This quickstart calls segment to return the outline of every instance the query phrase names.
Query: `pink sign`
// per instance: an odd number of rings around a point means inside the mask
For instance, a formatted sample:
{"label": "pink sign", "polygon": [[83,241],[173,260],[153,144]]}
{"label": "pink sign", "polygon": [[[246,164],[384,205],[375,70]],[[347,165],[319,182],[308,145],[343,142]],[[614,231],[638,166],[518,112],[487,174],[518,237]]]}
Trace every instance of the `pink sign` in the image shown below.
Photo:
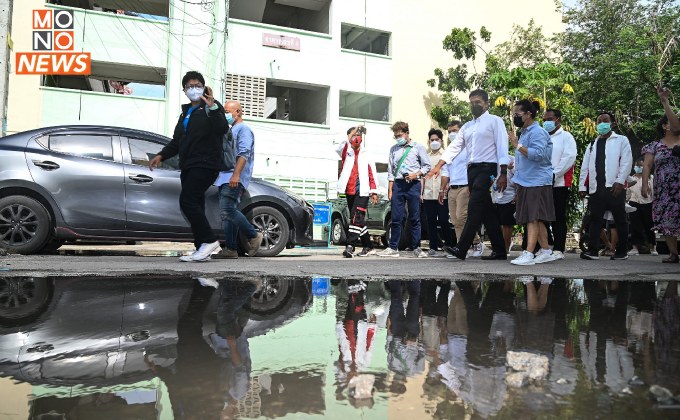
{"label": "pink sign", "polygon": [[286,36],[267,33],[263,33],[262,44],[264,46],[283,49],[291,50],[296,51],[300,51],[300,39],[296,37],[292,37]]}

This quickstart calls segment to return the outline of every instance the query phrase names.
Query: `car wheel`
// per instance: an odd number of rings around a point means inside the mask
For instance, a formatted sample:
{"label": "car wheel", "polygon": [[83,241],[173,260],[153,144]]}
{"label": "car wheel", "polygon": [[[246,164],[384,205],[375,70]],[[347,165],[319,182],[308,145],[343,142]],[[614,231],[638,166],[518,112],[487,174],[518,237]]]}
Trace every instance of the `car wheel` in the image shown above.
{"label": "car wheel", "polygon": [[53,293],[53,285],[50,280],[42,278],[0,278],[0,325],[7,326],[21,326],[32,322],[40,316],[48,305],[51,300]]}
{"label": "car wheel", "polygon": [[31,254],[41,250],[49,238],[51,222],[49,214],[42,204],[31,198],[23,196],[8,196],[0,200],[0,247],[15,251],[22,254]]}
{"label": "car wheel", "polygon": [[248,305],[248,309],[252,314],[264,316],[275,313],[283,307],[289,300],[294,288],[291,280],[275,278],[266,278],[262,280],[262,285],[254,294]]}
{"label": "car wheel", "polygon": [[288,242],[290,232],[288,222],[281,212],[274,208],[266,206],[261,206],[254,209],[251,213],[250,220],[256,230],[263,233],[263,240],[259,250],[256,255],[262,257],[270,257],[278,255],[286,246]]}
{"label": "car wheel", "polygon": [[334,245],[344,245],[347,239],[346,236],[345,228],[342,221],[342,217],[336,217],[333,221],[331,231],[331,240]]}

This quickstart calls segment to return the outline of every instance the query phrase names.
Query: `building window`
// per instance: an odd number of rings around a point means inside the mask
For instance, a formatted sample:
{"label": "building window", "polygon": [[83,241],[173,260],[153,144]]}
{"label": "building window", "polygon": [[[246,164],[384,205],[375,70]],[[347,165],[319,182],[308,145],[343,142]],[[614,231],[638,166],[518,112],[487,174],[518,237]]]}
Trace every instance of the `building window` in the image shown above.
{"label": "building window", "polygon": [[390,106],[391,98],[363,93],[344,91],[340,91],[340,102],[339,113],[340,117],[356,118],[379,121],[390,121]]}
{"label": "building window", "polygon": [[244,115],[263,118],[265,113],[265,99],[266,79],[262,78],[235,74],[227,74],[225,85],[225,96],[227,100],[238,100],[243,109]]}
{"label": "building window", "polygon": [[229,6],[229,17],[244,20],[303,30],[328,34],[330,33],[330,8],[331,0],[231,0]]}
{"label": "building window", "polygon": [[159,68],[107,63],[92,62],[92,74],[88,76],[80,76],[48,75],[43,77],[43,86],[77,90],[99,92],[133,96],[139,96],[159,98],[164,98],[166,94],[165,83],[165,69]]}
{"label": "building window", "polygon": [[270,119],[274,119],[317,124],[327,124],[327,114],[329,87],[300,83],[298,82],[275,80],[268,79],[266,85],[265,116]]}
{"label": "building window", "polygon": [[90,10],[105,12],[114,14],[132,16],[156,20],[168,21],[169,11],[170,0],[153,0],[149,1],[131,0],[100,0],[96,1],[80,0],[48,0],[47,3],[58,5]]}
{"label": "building window", "polygon": [[389,54],[390,33],[364,27],[355,26],[343,23],[341,27],[341,48],[388,56]]}

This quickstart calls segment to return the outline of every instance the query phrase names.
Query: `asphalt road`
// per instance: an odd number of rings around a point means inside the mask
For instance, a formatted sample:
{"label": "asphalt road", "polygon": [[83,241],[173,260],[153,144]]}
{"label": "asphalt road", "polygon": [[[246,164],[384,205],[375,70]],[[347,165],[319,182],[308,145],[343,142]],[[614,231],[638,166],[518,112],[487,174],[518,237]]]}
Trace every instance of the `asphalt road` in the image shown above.
{"label": "asphalt road", "polygon": [[0,276],[132,276],[152,274],[184,275],[198,277],[292,276],[296,277],[318,275],[346,278],[378,279],[385,278],[416,279],[457,279],[475,277],[483,277],[488,279],[514,277],[525,275],[571,278],[622,280],[680,280],[680,264],[661,264],[662,256],[643,255],[631,257],[625,261],[613,261],[606,259],[595,261],[581,260],[576,253],[568,253],[565,260],[531,266],[515,266],[506,261],[484,261],[469,258],[463,262],[437,258],[418,259],[410,257],[390,258],[371,257],[346,259],[341,256],[341,248],[300,248],[288,250],[273,258],[251,258],[243,257],[236,260],[214,260],[202,263],[182,263],[176,256],[188,248],[187,244],[169,244],[159,243],[149,245],[101,247],[65,247],[60,255],[32,256],[11,255],[0,257]]}

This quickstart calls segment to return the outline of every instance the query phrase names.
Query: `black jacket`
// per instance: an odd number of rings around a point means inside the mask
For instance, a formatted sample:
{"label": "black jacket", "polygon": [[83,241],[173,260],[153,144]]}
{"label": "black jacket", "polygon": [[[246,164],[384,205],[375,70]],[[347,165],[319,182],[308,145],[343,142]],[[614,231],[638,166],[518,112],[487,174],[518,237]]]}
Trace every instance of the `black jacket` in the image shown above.
{"label": "black jacket", "polygon": [[159,154],[165,160],[179,154],[179,167],[183,170],[196,167],[218,170],[223,166],[222,161],[223,157],[222,144],[222,139],[229,129],[223,106],[217,101],[218,109],[212,111],[208,110],[204,102],[200,103],[199,108],[193,111],[189,120],[186,133],[184,132],[183,121],[185,116],[191,105],[187,104],[182,105],[182,111],[174,131],[172,141],[161,150]]}

